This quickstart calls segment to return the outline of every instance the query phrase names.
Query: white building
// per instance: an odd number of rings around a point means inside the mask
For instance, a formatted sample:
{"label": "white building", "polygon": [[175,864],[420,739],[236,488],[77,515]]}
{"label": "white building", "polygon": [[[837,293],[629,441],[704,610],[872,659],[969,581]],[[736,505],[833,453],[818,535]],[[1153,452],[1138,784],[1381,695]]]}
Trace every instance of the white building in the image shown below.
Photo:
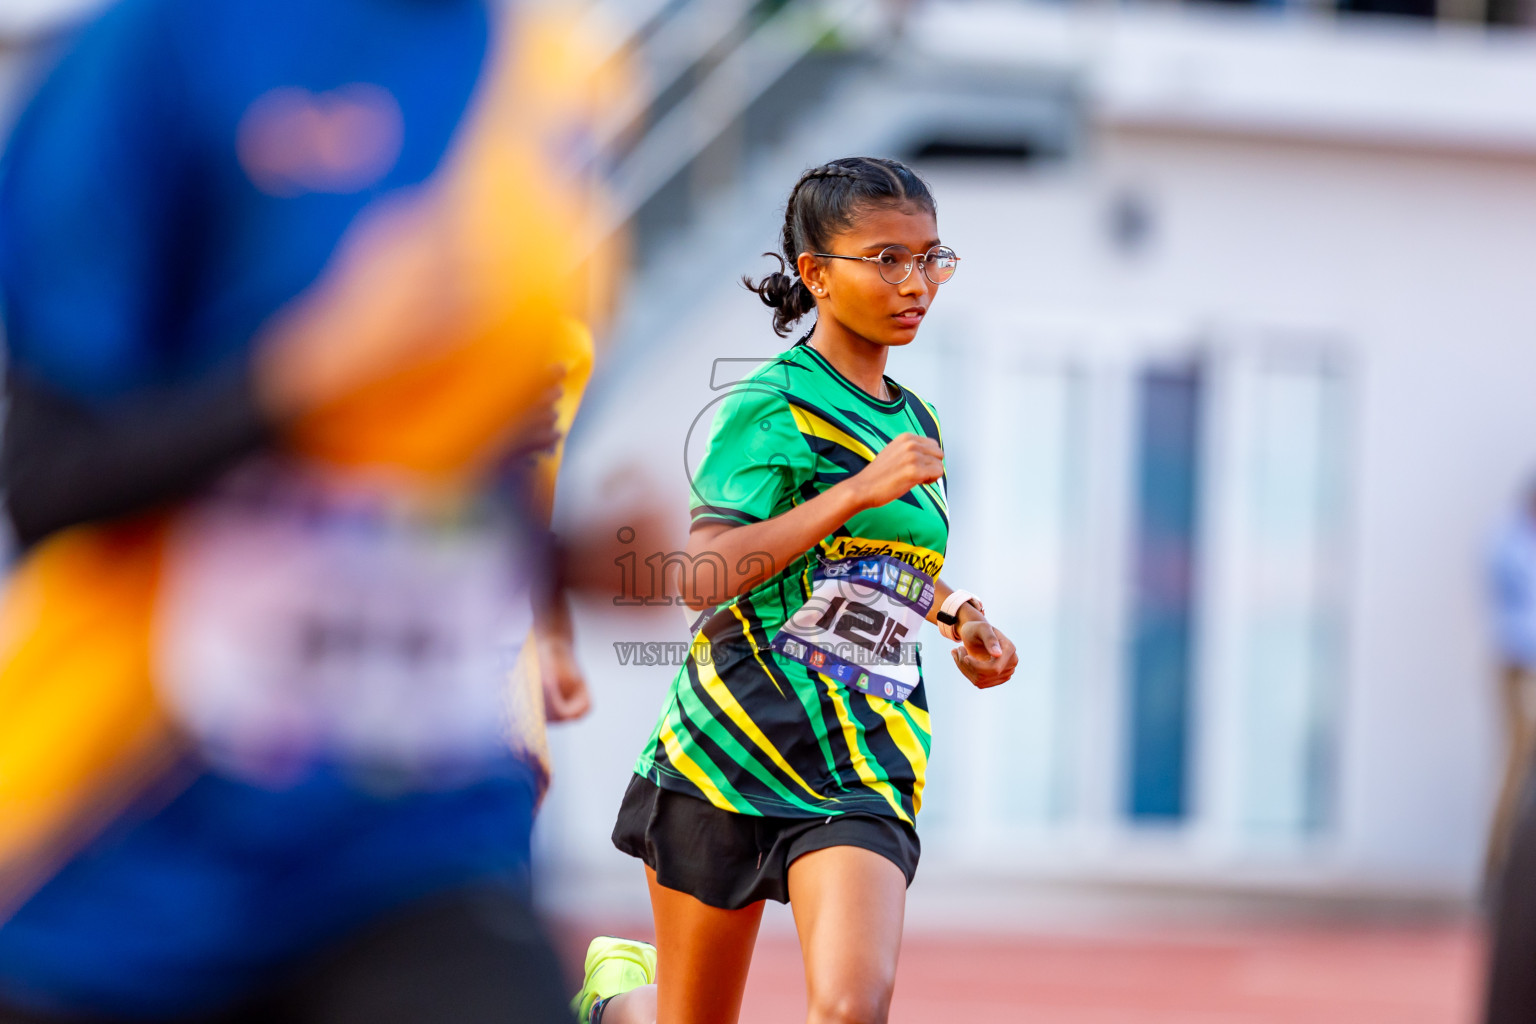
{"label": "white building", "polygon": [[[1019,675],[1003,690],[976,694],[939,658],[928,682],[936,727],[930,792],[925,805],[923,885],[1132,881],[1321,894],[1464,899],[1474,894],[1500,751],[1482,582],[1483,546],[1536,462],[1536,44],[1467,30],[1221,12],[936,2],[923,8],[882,66],[853,75],[671,245],[644,252],[626,341],[573,448],[563,505],[574,512],[603,499],[614,466],[641,467],[679,507],[685,499],[683,435],[711,397],[711,360],[777,352],[766,312],[735,283],[775,241],[783,195],[802,166],[855,151],[915,155],[939,198],[941,235],[966,258],[916,345],[894,356],[892,372],[938,405],[945,422],[956,533],[945,577],[979,593],[1022,650]],[[649,731],[672,669],[617,666],[613,639],[683,639],[681,616],[672,608],[643,623],[589,610],[581,626],[600,708],[588,722],[556,732],[558,771],[542,838],[560,901],[600,892],[643,896],[636,867],[606,842],[629,766]]]}

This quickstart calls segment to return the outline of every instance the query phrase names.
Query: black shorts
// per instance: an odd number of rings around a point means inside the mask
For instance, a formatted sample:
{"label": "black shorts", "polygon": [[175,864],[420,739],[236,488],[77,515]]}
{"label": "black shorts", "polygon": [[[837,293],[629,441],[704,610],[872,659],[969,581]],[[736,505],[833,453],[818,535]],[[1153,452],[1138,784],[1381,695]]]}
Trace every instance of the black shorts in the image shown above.
{"label": "black shorts", "polygon": [[914,878],[921,848],[915,829],[900,820],[859,812],[816,818],[760,817],[721,810],[704,800],[660,788],[638,774],[631,779],[620,808],[611,840],[618,849],[642,860],[655,871],[659,885],[691,895],[711,906],[735,911],[765,899],[788,903],[788,868],[800,855],[836,846],[860,847],[884,856],[902,870],[909,886]]}

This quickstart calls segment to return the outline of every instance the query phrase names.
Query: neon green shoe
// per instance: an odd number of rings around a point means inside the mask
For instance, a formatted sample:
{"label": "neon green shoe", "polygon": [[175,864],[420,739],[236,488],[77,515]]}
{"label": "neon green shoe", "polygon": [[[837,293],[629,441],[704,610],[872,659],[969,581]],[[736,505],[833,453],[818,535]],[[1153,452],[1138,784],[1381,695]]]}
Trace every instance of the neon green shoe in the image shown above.
{"label": "neon green shoe", "polygon": [[583,986],[570,1004],[579,1024],[588,1024],[588,1017],[595,1002],[656,981],[656,952],[655,946],[639,941],[599,935],[590,942],[585,960]]}

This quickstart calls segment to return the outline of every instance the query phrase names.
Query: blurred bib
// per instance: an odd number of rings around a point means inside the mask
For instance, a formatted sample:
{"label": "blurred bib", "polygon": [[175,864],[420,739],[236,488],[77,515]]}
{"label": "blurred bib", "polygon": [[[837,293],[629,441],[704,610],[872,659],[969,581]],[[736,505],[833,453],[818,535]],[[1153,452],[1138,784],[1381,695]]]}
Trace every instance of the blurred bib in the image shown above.
{"label": "blurred bib", "polygon": [[515,542],[508,518],[493,508],[446,500],[436,504],[377,476],[308,472],[277,460],[265,460],[242,471],[178,517],[166,541],[156,635],[156,680],[167,707],[214,764],[244,776],[277,779],[319,761],[386,766],[394,774],[457,772],[505,755],[509,733],[504,686],[531,622],[528,587],[530,556]]}

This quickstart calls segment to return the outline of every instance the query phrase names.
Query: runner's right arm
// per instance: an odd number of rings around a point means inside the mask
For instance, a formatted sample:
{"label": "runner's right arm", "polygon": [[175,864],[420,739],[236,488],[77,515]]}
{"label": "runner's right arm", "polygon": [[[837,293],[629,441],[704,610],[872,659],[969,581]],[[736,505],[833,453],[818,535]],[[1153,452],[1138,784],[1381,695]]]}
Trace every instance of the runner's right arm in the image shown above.
{"label": "runner's right arm", "polygon": [[[943,475],[943,454],[936,441],[913,434],[902,434],[893,439],[864,469],[787,512],[752,524],[732,526],[714,520],[696,524],[689,537],[686,553],[695,560],[707,553],[719,554],[727,568],[752,563],[753,573],[728,572],[723,594],[695,593],[682,595],[689,607],[699,612],[745,592],[751,583],[762,580],[761,566],[748,556],[766,555],[774,573],[802,555],[860,511],[895,501],[916,486],[938,480]],[[712,579],[712,574],[695,574],[696,586],[700,575]]]}
{"label": "runner's right arm", "polygon": [[268,441],[271,430],[255,403],[247,376],[235,372],[124,400],[104,410],[75,400],[13,367],[6,380],[7,400],[3,462],[6,502],[18,543],[25,548],[66,527],[130,514],[189,493]]}
{"label": "runner's right arm", "polygon": [[186,176],[196,148],[177,63],[164,58],[166,27],[146,5],[109,12],[114,29],[86,33],[60,73],[49,79],[12,134],[0,180],[0,289],[5,305],[7,361],[3,469],[7,503],[19,542],[28,546],[65,527],[135,512],[186,493],[264,443],[269,434],[247,363],[232,358],[219,367],[174,373],[180,341],[165,330],[182,285],[201,269],[197,242],[203,217]]}

